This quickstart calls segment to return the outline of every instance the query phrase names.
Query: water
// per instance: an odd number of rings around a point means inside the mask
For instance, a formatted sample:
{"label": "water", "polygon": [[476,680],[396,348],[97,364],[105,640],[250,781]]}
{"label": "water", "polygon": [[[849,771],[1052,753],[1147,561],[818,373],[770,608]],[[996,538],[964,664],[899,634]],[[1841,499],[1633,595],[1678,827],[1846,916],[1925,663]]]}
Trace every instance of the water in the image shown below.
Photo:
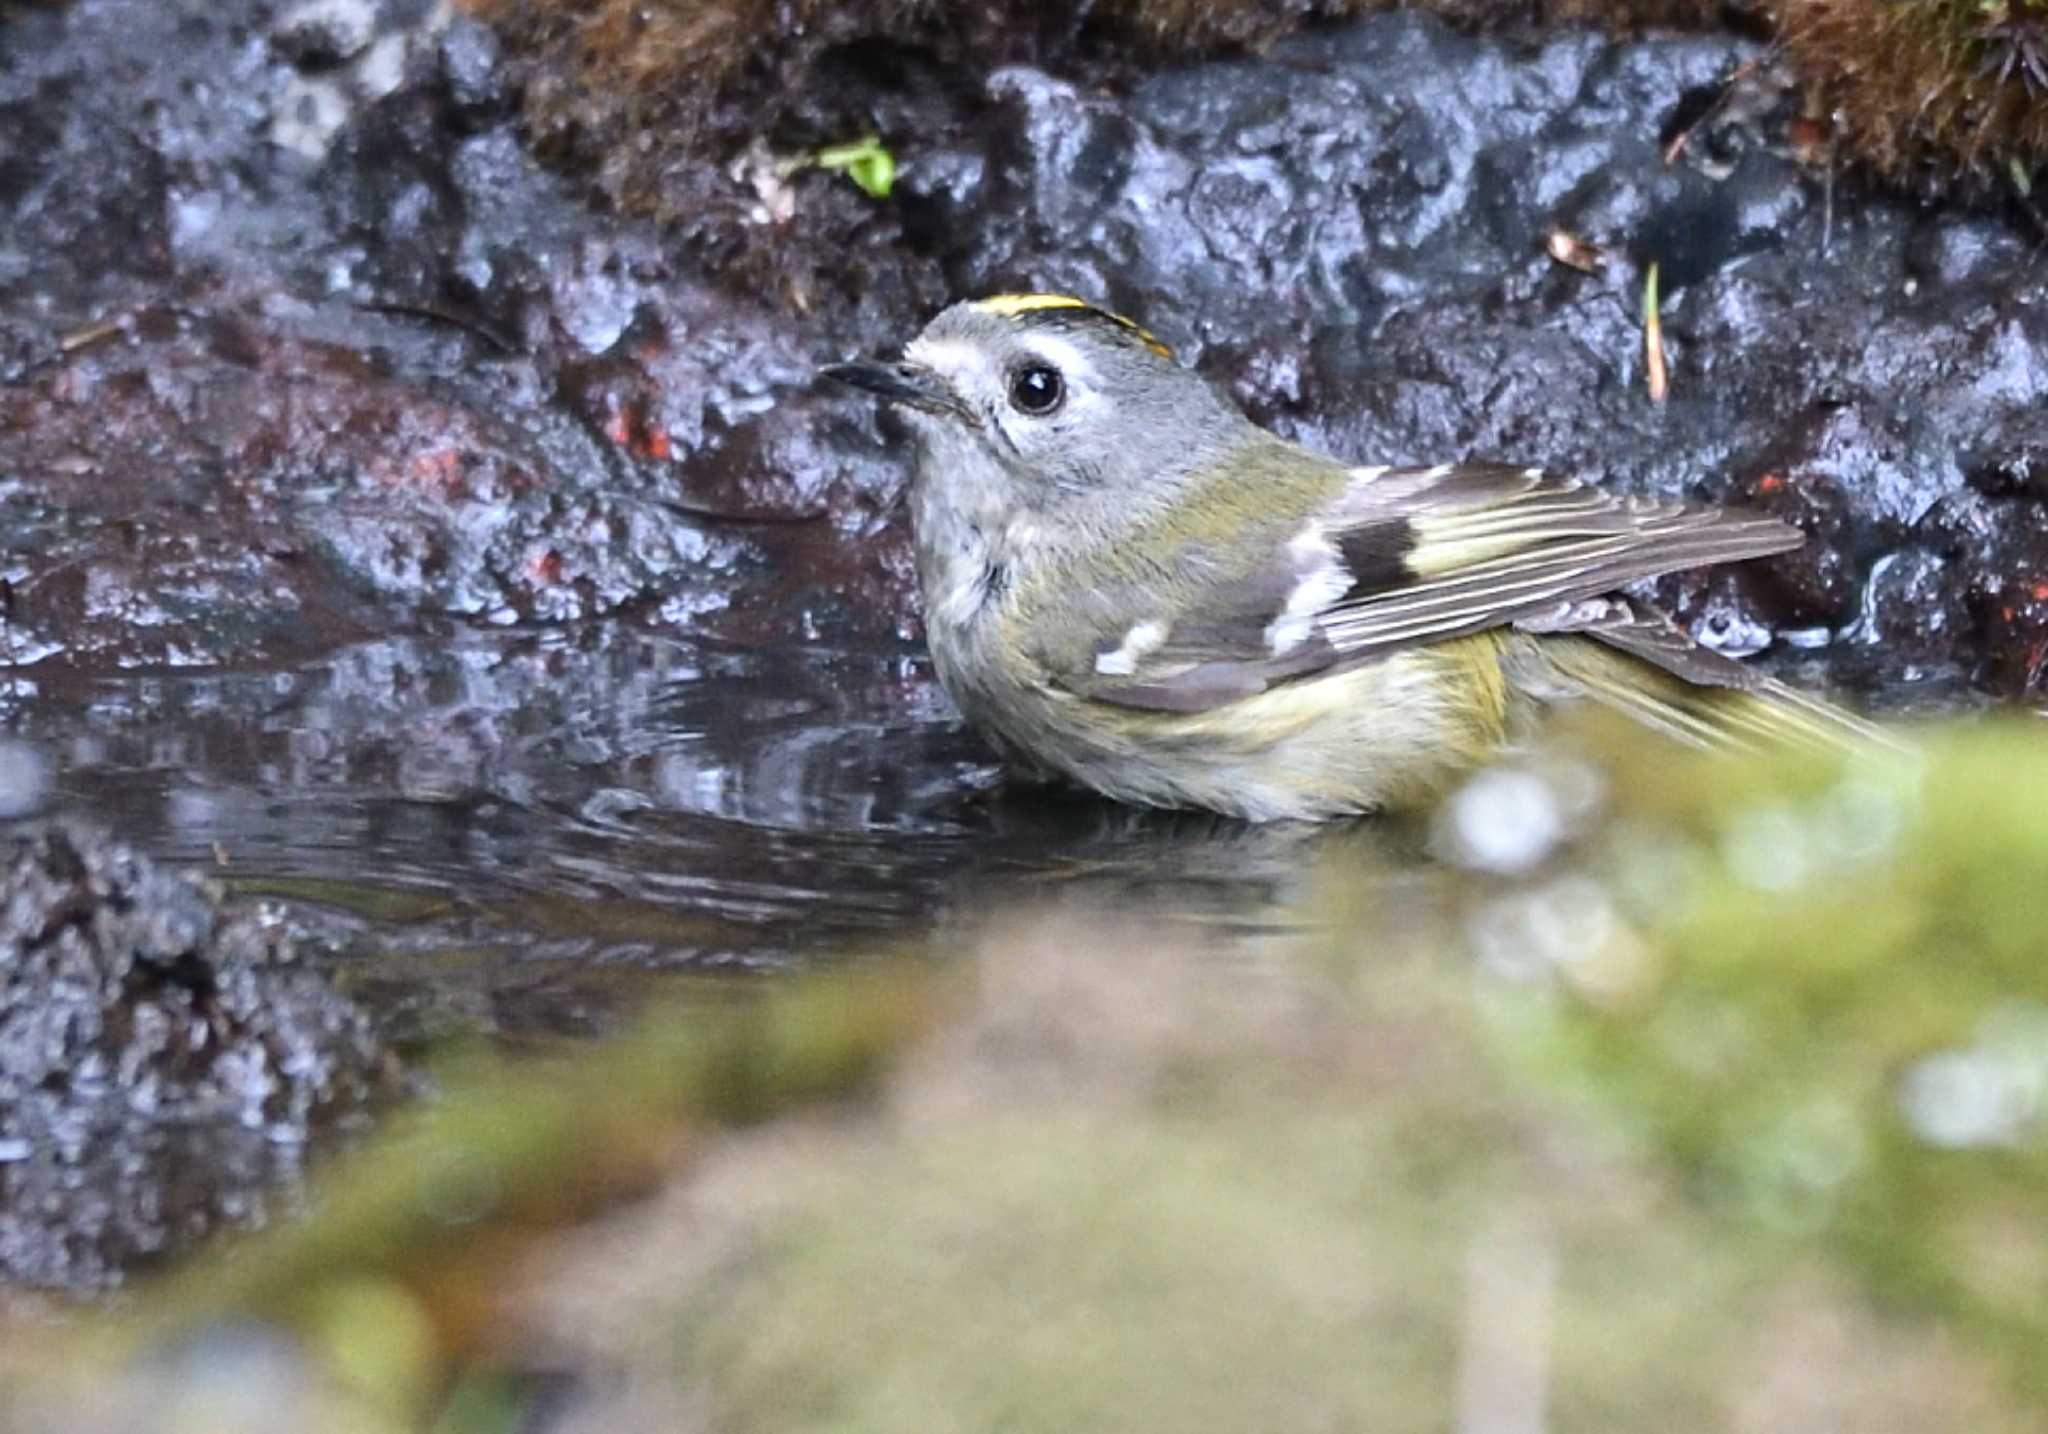
{"label": "water", "polygon": [[[102,822],[155,858],[212,871],[236,893],[281,899],[333,955],[336,973],[401,1042],[477,1032],[506,1037],[585,1034],[615,1025],[653,984],[775,970],[943,941],[948,926],[1014,902],[1077,901],[1254,933],[1289,921],[1306,846],[1334,839],[1329,831],[1251,828],[1207,816],[1132,812],[1086,796],[1017,790],[952,712],[922,658],[902,654],[734,649],[611,626],[570,634],[479,634],[370,642],[288,671],[200,671],[85,677],[39,672],[0,684],[0,714],[55,766],[54,808]],[[1354,828],[1342,839],[1384,850],[1390,870],[1413,865],[1408,835]]]}

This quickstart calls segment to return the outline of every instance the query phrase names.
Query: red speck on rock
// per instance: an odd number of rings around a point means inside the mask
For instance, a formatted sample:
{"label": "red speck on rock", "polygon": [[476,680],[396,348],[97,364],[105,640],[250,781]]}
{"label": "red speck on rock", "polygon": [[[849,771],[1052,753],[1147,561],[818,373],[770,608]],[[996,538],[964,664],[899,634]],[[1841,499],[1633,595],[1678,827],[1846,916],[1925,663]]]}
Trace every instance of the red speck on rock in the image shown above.
{"label": "red speck on rock", "polygon": [[622,406],[614,406],[611,410],[603,429],[605,436],[616,446],[625,447],[631,442],[632,432],[630,421]]}
{"label": "red speck on rock", "polygon": [[556,586],[562,581],[564,565],[561,555],[553,550],[547,550],[535,555],[528,563],[529,576],[537,583]]}
{"label": "red speck on rock", "polygon": [[445,492],[451,491],[460,485],[463,475],[463,455],[458,449],[440,448],[415,453],[406,464],[406,480],[414,486],[437,488]]}

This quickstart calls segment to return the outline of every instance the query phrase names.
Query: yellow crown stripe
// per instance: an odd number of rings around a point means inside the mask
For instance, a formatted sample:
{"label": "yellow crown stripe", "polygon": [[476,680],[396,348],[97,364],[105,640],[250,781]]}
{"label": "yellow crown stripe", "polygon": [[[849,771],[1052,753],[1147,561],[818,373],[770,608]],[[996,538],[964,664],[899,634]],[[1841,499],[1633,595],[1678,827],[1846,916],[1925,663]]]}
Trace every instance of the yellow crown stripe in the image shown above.
{"label": "yellow crown stripe", "polygon": [[1002,317],[1016,317],[1024,314],[1055,309],[1087,309],[1095,307],[1082,299],[1068,295],[1052,293],[1005,293],[989,296],[977,301],[972,305],[975,309]]}
{"label": "yellow crown stripe", "polygon": [[1161,357],[1172,358],[1171,350],[1147,330],[1132,320],[1071,295],[1051,293],[1008,293],[989,296],[974,302],[972,307],[979,311],[1006,318],[1017,318],[1034,313],[1059,310],[1085,311],[1097,314],[1127,329]]}

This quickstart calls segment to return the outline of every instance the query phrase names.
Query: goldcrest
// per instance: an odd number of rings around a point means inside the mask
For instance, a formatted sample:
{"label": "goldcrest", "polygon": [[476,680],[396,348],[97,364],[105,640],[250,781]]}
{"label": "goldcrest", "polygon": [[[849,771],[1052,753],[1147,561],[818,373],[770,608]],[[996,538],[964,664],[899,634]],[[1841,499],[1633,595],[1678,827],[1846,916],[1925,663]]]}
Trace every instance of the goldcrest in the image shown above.
{"label": "goldcrest", "polygon": [[877,394],[904,413],[918,450],[910,498],[929,646],[939,680],[967,718],[1015,762],[1130,803],[1205,808],[1254,820],[1327,818],[1425,803],[1471,767],[1530,735],[1554,705],[1590,699],[1689,743],[1852,743],[1878,735],[1863,722],[1694,642],[1668,618],[1617,590],[1666,572],[1784,552],[1802,544],[1800,532],[1769,518],[1694,504],[1617,496],[1540,469],[1487,463],[1402,467],[1348,465],[1265,432],[1136,323],[1069,296],[1028,293],[959,303],[941,312],[894,363],[841,364],[826,375]]}

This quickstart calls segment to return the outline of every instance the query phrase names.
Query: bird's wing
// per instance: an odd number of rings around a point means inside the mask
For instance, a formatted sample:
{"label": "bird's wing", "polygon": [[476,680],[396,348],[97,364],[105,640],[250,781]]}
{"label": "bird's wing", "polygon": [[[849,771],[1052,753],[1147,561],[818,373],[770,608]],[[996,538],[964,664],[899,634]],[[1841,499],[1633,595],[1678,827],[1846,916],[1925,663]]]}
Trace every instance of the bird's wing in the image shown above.
{"label": "bird's wing", "polygon": [[[1064,684],[1097,700],[1153,710],[1201,712],[1304,674],[1418,645],[1513,624],[1559,631],[1576,605],[1661,573],[1785,552],[1802,544],[1802,534],[1772,519],[1700,505],[1613,495],[1539,469],[1476,463],[1429,467],[1356,469],[1331,500],[1241,568],[1187,587],[1177,609],[1103,637],[1091,665]],[[1589,609],[1582,630],[1691,681],[1734,686],[1740,667],[1648,622],[1594,621]]]}

